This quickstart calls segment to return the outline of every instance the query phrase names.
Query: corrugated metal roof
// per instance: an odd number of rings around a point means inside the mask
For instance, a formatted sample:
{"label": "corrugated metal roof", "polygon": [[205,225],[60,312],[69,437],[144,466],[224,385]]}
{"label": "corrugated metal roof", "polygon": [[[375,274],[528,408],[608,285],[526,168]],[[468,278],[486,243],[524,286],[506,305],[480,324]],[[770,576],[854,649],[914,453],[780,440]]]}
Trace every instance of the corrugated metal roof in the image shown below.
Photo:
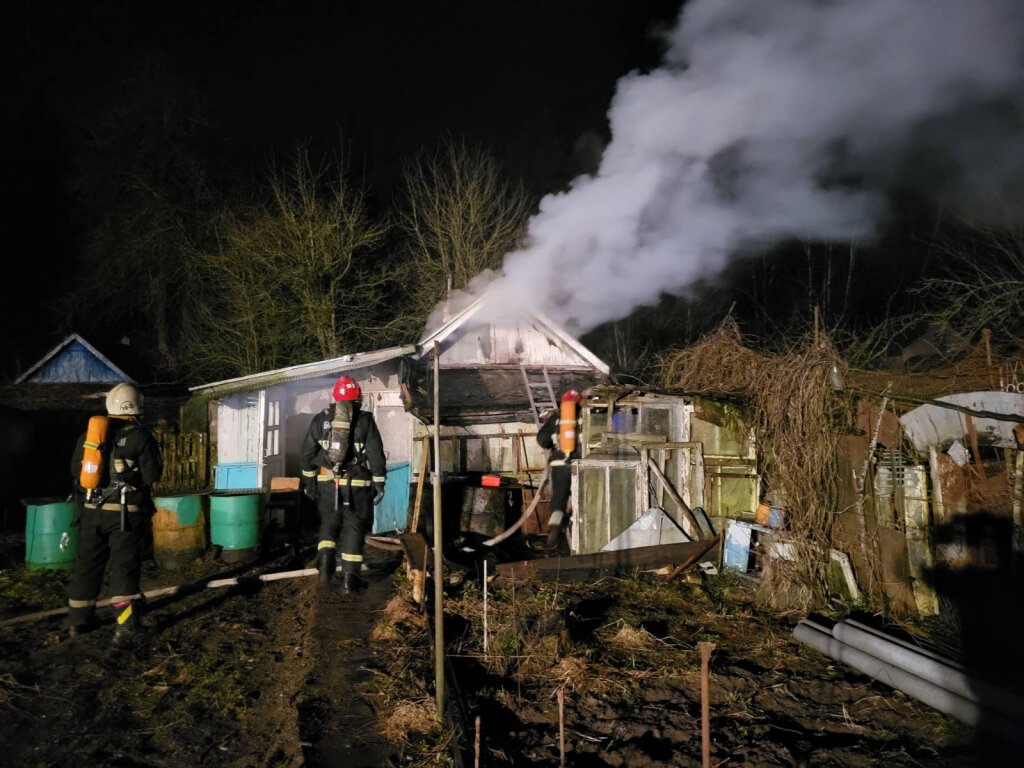
{"label": "corrugated metal roof", "polygon": [[417,348],[412,345],[404,345],[370,352],[345,355],[327,360],[293,366],[212,383],[190,387],[189,391],[195,396],[203,398],[214,398],[242,392],[257,390],[286,382],[318,377],[369,366],[414,353]]}

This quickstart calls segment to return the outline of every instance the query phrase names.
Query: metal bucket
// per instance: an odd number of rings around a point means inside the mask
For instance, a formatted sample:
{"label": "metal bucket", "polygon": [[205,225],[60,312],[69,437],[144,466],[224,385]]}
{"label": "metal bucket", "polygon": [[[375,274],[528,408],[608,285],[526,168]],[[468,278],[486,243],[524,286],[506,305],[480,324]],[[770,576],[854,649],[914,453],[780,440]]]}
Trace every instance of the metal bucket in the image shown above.
{"label": "metal bucket", "polygon": [[76,516],[76,506],[73,502],[58,501],[54,499],[28,499],[23,501],[26,507],[26,527],[25,531],[26,567],[30,570],[50,569],[55,570],[69,570],[77,556],[78,550],[79,528],[72,526]]}
{"label": "metal bucket", "polygon": [[154,501],[156,509],[152,520],[154,561],[162,568],[169,569],[179,569],[202,557],[207,546],[206,521],[202,495],[182,495],[178,496],[156,497]]}
{"label": "metal bucket", "polygon": [[263,511],[263,494],[215,495],[210,496],[210,544],[220,549],[222,559],[229,561],[244,560],[258,555],[265,521]]}

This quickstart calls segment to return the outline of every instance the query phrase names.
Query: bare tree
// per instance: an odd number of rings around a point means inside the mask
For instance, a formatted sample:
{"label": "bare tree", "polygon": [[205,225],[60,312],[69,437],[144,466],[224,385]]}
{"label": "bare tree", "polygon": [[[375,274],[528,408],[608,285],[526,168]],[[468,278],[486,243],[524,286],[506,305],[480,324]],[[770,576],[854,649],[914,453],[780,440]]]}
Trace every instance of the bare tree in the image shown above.
{"label": "bare tree", "polygon": [[75,273],[74,290],[59,306],[71,329],[107,337],[129,334],[152,364],[166,371],[174,371],[180,362],[179,335],[182,311],[188,299],[185,256],[197,247],[205,220],[217,199],[211,184],[207,150],[215,142],[216,128],[209,103],[195,87],[177,77],[165,56],[158,52],[143,55],[123,78],[111,83],[108,92],[96,94],[75,120],[70,186],[82,247]]}
{"label": "bare tree", "polygon": [[199,254],[195,261],[202,300],[194,314],[189,336],[195,360],[203,370],[244,374],[279,366],[332,357],[386,341],[388,323],[381,321],[390,273],[375,257],[375,250],[386,237],[387,227],[369,213],[364,192],[347,181],[342,167],[312,166],[306,148],[299,147],[292,162],[283,170],[271,168],[266,202],[240,211],[224,212],[215,223],[218,247]]}
{"label": "bare tree", "polygon": [[531,201],[521,186],[504,181],[498,162],[484,151],[448,139],[434,154],[422,154],[404,168],[402,179],[404,203],[395,215],[398,225],[405,236],[410,254],[408,274],[415,280],[407,300],[416,323],[422,323],[433,308],[453,290],[463,288],[483,270],[498,267],[504,254],[513,248],[522,232],[531,209]]}
{"label": "bare tree", "polygon": [[1020,347],[1024,332],[1024,226],[1019,225],[998,229],[963,224],[958,230],[936,243],[936,249],[942,261],[941,275],[926,279],[917,291],[932,308],[931,319],[954,329],[968,343],[978,340],[983,329],[991,329],[994,342],[1003,347]]}

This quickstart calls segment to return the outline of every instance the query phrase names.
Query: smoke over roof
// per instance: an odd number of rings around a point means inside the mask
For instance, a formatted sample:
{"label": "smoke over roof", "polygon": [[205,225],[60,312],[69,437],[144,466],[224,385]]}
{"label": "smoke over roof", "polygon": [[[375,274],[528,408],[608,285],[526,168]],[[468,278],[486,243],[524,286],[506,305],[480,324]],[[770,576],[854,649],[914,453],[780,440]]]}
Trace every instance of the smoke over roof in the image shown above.
{"label": "smoke over roof", "polygon": [[486,292],[488,312],[499,315],[532,303],[579,333],[656,301],[662,292],[683,293],[699,279],[716,274],[739,249],[766,249],[787,239],[836,240],[872,238],[888,210],[888,197],[895,188],[925,189],[946,207],[975,217],[993,201],[1019,203],[1024,167],[1024,2],[1007,0],[691,0],[668,36],[664,66],[647,74],[633,73],[620,80],[609,114],[612,137],[596,174],[577,178],[568,190],[545,197],[530,224],[526,247],[506,255],[502,271],[480,276],[470,293]]}

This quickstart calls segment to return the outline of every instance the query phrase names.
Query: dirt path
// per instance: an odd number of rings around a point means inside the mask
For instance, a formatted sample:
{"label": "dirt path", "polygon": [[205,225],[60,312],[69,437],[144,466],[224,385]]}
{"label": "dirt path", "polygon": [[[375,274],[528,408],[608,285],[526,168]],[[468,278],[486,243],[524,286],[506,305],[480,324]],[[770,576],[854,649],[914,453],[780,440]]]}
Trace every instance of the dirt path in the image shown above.
{"label": "dirt path", "polygon": [[[389,765],[387,744],[374,736],[373,712],[358,693],[368,674],[366,662],[372,652],[368,639],[380,607],[386,603],[392,588],[389,572],[396,563],[374,554],[370,588],[357,596],[319,595],[313,577],[190,592],[153,600],[146,616],[147,641],[129,652],[111,648],[112,613],[100,609],[101,627],[86,635],[69,639],[60,616],[0,629],[0,764],[16,766],[117,766],[121,768],[183,768],[198,765],[228,768],[282,768]],[[63,605],[68,574],[54,571],[28,572],[19,565],[0,573],[0,619]],[[296,559],[286,552],[247,564],[227,565],[208,556],[182,572],[150,570],[144,575],[143,589],[308,566],[312,547],[308,544]]]}
{"label": "dirt path", "polygon": [[371,676],[370,665],[373,653],[369,637],[381,611],[394,592],[391,574],[399,561],[371,549],[367,553],[369,569],[366,575],[369,585],[367,589],[354,595],[345,595],[335,586],[317,593],[310,649],[316,662],[302,689],[298,706],[300,731],[307,768],[374,768],[396,764],[394,749],[376,733],[375,714],[362,693]]}

